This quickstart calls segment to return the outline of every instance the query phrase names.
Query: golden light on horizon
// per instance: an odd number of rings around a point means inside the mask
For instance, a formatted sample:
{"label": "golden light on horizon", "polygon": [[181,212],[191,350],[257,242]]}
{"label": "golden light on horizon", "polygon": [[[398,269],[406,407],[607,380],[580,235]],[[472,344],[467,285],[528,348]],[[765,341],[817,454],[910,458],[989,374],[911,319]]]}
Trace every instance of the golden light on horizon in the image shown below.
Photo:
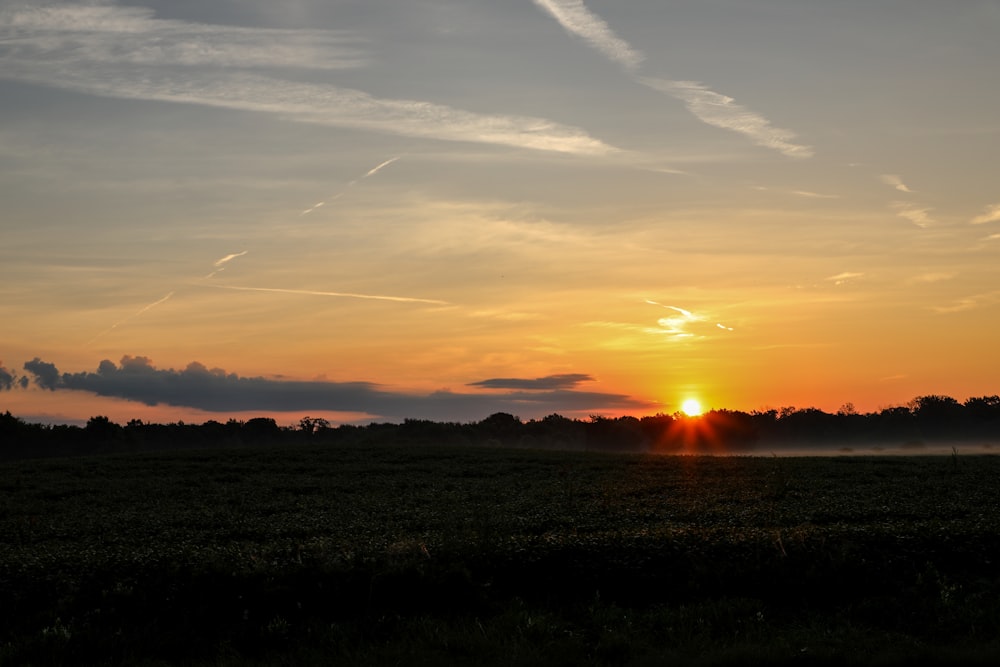
{"label": "golden light on horizon", "polygon": [[682,412],[688,416],[692,417],[701,415],[703,411],[700,401],[694,398],[689,398],[684,400],[681,407]]}

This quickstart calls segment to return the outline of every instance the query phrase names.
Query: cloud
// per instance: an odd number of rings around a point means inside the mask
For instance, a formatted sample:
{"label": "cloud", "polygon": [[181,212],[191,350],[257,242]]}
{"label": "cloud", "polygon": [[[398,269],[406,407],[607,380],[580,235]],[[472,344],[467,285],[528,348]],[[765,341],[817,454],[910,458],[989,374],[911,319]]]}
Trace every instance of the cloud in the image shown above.
{"label": "cloud", "polygon": [[384,168],[390,165],[401,158],[397,156],[386,160],[373,168],[366,172],[362,178],[366,178],[370,177],[374,175]]}
{"label": "cloud", "polygon": [[836,285],[841,285],[859,278],[863,277],[865,273],[851,272],[843,272],[826,278],[827,281],[832,281]]}
{"label": "cloud", "polygon": [[915,192],[903,182],[901,176],[890,174],[885,174],[880,176],[882,182],[894,188],[899,191],[906,193],[913,193]]}
{"label": "cloud", "polygon": [[630,44],[617,36],[606,22],[587,8],[581,0],[533,0],[535,4],[546,11],[555,18],[566,31],[583,39],[609,59],[631,72],[635,70],[644,59],[643,55],[632,48]]}
{"label": "cloud", "polygon": [[35,377],[36,384],[51,391],[76,390],[153,405],[163,404],[215,412],[278,411],[330,411],[364,413],[374,417],[400,419],[410,417],[456,421],[476,419],[501,411],[528,417],[542,416],[556,412],[571,412],[610,409],[648,409],[656,406],[625,395],[572,390],[575,383],[568,379],[543,382],[526,391],[514,391],[506,394],[458,393],[447,391],[419,394],[386,391],[369,382],[288,381],[259,377],[242,377],[219,368],[211,368],[194,361],[181,370],[156,368],[148,357],[125,356],[118,365],[108,360],[101,361],[96,372],[59,373],[55,365],[36,359],[24,365]]}
{"label": "cloud", "polygon": [[811,147],[794,143],[796,134],[789,130],[773,127],[767,119],[734,102],[733,98],[715,92],[699,82],[668,80],[639,76],[635,73],[645,57],[627,42],[616,35],[605,21],[587,8],[581,0],[533,0],[535,4],[555,18],[566,31],[580,37],[610,60],[618,64],[637,82],[682,101],[689,112],[706,124],[740,133],[756,144],[775,150],[789,157],[800,158],[810,157],[815,153]]}
{"label": "cloud", "polygon": [[367,63],[367,57],[358,46],[363,41],[347,31],[256,28],[196,23],[175,20],[157,19],[152,9],[93,4],[70,4],[39,6],[23,4],[0,9],[0,29],[5,33],[4,46],[19,60],[42,58],[51,63],[126,64],[136,66],[288,67],[328,70],[357,68]]}
{"label": "cloud", "polygon": [[931,283],[949,280],[955,277],[957,275],[952,272],[930,272],[915,276],[907,280],[907,284],[916,284]]}
{"label": "cloud", "polygon": [[790,192],[795,195],[808,198],[823,199],[838,199],[841,197],[838,195],[818,193],[810,191],[798,190],[794,190]]}
{"label": "cloud", "polygon": [[958,300],[949,305],[931,307],[936,312],[942,314],[948,314],[971,310],[990,305],[1000,302],[1000,290],[991,292],[965,297]]}
{"label": "cloud", "polygon": [[681,100],[692,114],[706,124],[739,133],[751,140],[754,144],[775,150],[789,157],[798,158],[807,158],[815,155],[812,147],[792,142],[798,136],[790,130],[774,127],[766,118],[738,104],[732,98],[713,91],[702,83],[691,81],[675,81],[644,77],[636,80],[648,87]]}
{"label": "cloud", "polygon": [[442,300],[386,295],[379,295],[326,291],[272,288],[239,286],[212,284],[205,284],[201,286],[238,291],[262,292],[314,296],[336,297],[412,303],[421,303],[441,305],[446,305],[450,303]]}
{"label": "cloud", "polygon": [[988,206],[985,210],[983,214],[975,217],[971,220],[971,224],[984,224],[994,222],[1000,222],[1000,203]]}
{"label": "cloud", "polygon": [[644,332],[667,336],[673,339],[691,338],[696,335],[689,330],[691,324],[704,321],[706,318],[679,307],[662,304],[648,299],[646,303],[676,312],[679,315],[659,318],[657,322],[660,328],[644,328]]}
{"label": "cloud", "polygon": [[532,379],[500,378],[489,379],[471,383],[467,386],[472,386],[491,389],[551,390],[572,388],[581,383],[595,380],[592,376],[584,374],[561,374]]}
{"label": "cloud", "polygon": [[0,35],[5,47],[0,53],[0,77],[105,97],[160,101],[270,113],[292,121],[439,140],[475,142],[583,155],[604,155],[617,150],[577,128],[536,117],[482,114],[418,100],[376,98],[363,91],[262,74],[260,69],[283,75],[290,67],[336,69],[359,66],[353,50],[344,58],[343,42],[353,39],[342,33],[234,28],[155,19],[149,10],[103,6],[55,6],[37,9],[19,8],[0,10]]}
{"label": "cloud", "polygon": [[57,367],[53,364],[43,361],[36,356],[32,361],[27,362],[23,365],[23,369],[31,373],[34,377],[35,384],[41,388],[53,391],[59,386],[60,378]]}
{"label": "cloud", "polygon": [[0,363],[0,391],[9,391],[16,387],[26,388],[29,381],[25,376],[18,377],[15,372],[9,370]]}
{"label": "cloud", "polygon": [[215,269],[204,277],[204,279],[212,278],[220,272],[225,270],[225,264],[235,259],[245,255],[250,251],[241,251],[243,252],[229,254],[215,261],[213,265]]}
{"label": "cloud", "polygon": [[899,201],[893,201],[890,205],[896,212],[898,216],[903,218],[909,221],[918,227],[925,228],[934,224],[934,220],[929,215],[930,208],[915,206],[907,202]]}
{"label": "cloud", "polygon": [[246,255],[250,251],[242,251],[242,252],[230,254],[223,257],[217,260],[213,264],[214,267],[220,267],[236,258]]}

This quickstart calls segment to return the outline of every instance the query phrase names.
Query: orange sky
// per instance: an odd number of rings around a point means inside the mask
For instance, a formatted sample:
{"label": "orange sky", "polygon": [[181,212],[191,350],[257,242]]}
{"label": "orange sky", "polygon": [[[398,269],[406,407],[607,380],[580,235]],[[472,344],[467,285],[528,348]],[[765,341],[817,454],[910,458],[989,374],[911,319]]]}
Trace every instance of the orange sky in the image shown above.
{"label": "orange sky", "polygon": [[873,411],[931,393],[965,398],[999,393],[1000,359],[994,340],[1000,320],[1000,202],[995,163],[1000,141],[996,5],[894,2],[800,7],[770,0],[732,1],[736,22],[700,3],[544,1],[497,7],[398,3],[362,12],[357,3],[301,0],[292,12],[275,12],[271,3],[79,3],[66,0],[41,9],[0,1],[0,137],[0,316],[1,408],[34,421],[79,421],[100,413],[117,420],[200,421],[270,414],[287,424],[306,414],[339,420],[425,418],[472,421],[502,410],[523,417],[674,413],[689,396],[706,406],[747,410],[786,406]]}

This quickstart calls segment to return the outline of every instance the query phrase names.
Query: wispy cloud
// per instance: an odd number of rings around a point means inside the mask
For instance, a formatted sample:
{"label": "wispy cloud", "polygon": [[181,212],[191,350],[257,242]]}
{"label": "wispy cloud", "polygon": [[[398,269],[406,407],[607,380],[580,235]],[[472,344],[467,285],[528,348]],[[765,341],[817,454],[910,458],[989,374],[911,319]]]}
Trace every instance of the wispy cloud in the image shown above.
{"label": "wispy cloud", "polygon": [[581,0],[534,0],[535,4],[553,16],[567,32],[579,36],[604,55],[630,72],[635,70],[644,59],[643,55],[631,47],[629,43],[617,36],[606,22],[587,8]]}
{"label": "wispy cloud", "polygon": [[39,9],[17,7],[0,10],[0,37],[6,46],[0,54],[0,77],[107,97],[161,101],[271,113],[293,121],[440,140],[473,142],[585,155],[604,155],[616,150],[580,129],[537,117],[477,113],[419,100],[378,98],[356,89],[307,82],[259,72],[264,69],[277,74],[290,67],[336,69],[360,65],[355,48],[343,46],[354,38],[341,33],[321,31],[288,31],[224,27],[156,19],[149,10],[104,6],[61,5]]}
{"label": "wispy cloud", "polygon": [[825,279],[832,282],[836,285],[841,285],[858,279],[864,276],[864,273],[856,272],[844,272],[828,277]]}
{"label": "wispy cloud", "polygon": [[432,299],[386,295],[380,295],[327,291],[275,288],[225,285],[210,283],[198,283],[199,286],[238,291],[290,294],[297,295],[347,298],[388,301],[406,303],[420,303],[442,305],[449,305],[447,301]]}
{"label": "wispy cloud", "polygon": [[736,103],[734,99],[711,90],[702,83],[691,81],[676,81],[645,77],[636,79],[641,83],[655,90],[662,92],[682,101],[692,114],[706,124],[739,133],[751,140],[754,144],[775,150],[789,157],[798,158],[812,157],[814,152],[811,146],[793,143],[797,135],[793,131],[775,127],[764,117]]}
{"label": "wispy cloud", "polygon": [[949,280],[955,277],[957,275],[952,272],[928,272],[913,277],[907,280],[907,284],[922,284],[939,282]]}
{"label": "wispy cloud", "polygon": [[4,44],[15,60],[43,59],[51,65],[78,62],[148,66],[290,67],[329,70],[355,68],[366,64],[368,57],[359,46],[364,42],[348,31],[256,28],[197,23],[156,18],[153,9],[89,3],[34,6],[22,4],[0,8],[0,30],[4,35]]}
{"label": "wispy cloud", "polygon": [[795,143],[796,134],[792,131],[774,127],[766,118],[736,103],[732,98],[713,91],[700,82],[669,80],[638,76],[637,71],[645,56],[617,35],[602,18],[587,8],[581,0],[534,0],[535,4],[556,19],[565,30],[584,39],[587,43],[624,69],[637,82],[682,101],[689,112],[706,124],[742,134],[758,145],[775,150],[789,157],[800,158],[811,157],[814,153],[812,147]]}
{"label": "wispy cloud", "polygon": [[801,197],[817,199],[839,199],[840,195],[818,193],[810,191],[798,190],[794,190],[790,193]]}
{"label": "wispy cloud", "polygon": [[970,222],[973,224],[984,224],[994,222],[1000,222],[1000,203],[988,206],[982,214],[973,218]]}
{"label": "wispy cloud", "polygon": [[893,174],[884,174],[879,177],[883,183],[890,186],[899,191],[906,193],[914,193],[914,191],[903,182],[901,176]]}
{"label": "wispy cloud", "polygon": [[666,336],[673,339],[691,338],[695,336],[688,328],[692,323],[704,321],[706,318],[679,307],[663,304],[647,299],[645,303],[673,311],[678,314],[659,318],[657,322],[658,328],[646,328],[645,332]]}
{"label": "wispy cloud", "polygon": [[955,313],[975,309],[1000,302],[1000,291],[994,291],[961,298],[951,304],[940,306],[933,306],[932,310],[938,313],[945,314]]}
{"label": "wispy cloud", "polygon": [[917,206],[908,202],[900,201],[895,201],[890,204],[891,208],[895,210],[898,216],[907,220],[918,227],[925,228],[934,224],[934,221],[929,214],[931,208]]}

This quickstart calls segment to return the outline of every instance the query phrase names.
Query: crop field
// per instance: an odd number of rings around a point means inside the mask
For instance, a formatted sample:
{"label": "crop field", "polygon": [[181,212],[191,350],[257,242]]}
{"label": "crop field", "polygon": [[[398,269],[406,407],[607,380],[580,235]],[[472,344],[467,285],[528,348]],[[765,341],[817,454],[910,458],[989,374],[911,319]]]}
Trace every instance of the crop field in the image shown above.
{"label": "crop field", "polygon": [[215,450],[15,462],[0,465],[0,665],[472,664],[481,665],[842,664],[998,664],[1000,660],[1000,456],[831,457],[687,457],[447,447],[303,447]]}

